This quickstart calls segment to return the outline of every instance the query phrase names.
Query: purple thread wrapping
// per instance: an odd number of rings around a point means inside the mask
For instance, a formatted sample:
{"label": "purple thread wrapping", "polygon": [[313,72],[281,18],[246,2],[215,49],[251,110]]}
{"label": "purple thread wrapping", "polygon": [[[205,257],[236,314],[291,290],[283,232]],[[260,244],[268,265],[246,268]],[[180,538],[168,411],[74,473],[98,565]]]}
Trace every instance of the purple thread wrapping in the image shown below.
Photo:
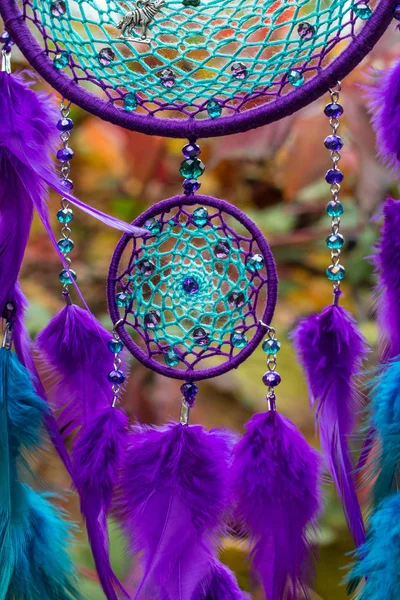
{"label": "purple thread wrapping", "polygon": [[[192,207],[206,207],[209,211],[209,221],[220,234],[228,236],[243,250],[243,262],[249,254],[258,253],[264,257],[264,268],[254,273],[248,272],[248,277],[250,282],[247,311],[237,328],[240,333],[244,333],[248,339],[247,345],[242,349],[235,347],[225,339],[222,347],[197,346],[188,356],[178,348],[181,358],[178,368],[166,366],[163,361],[167,346],[155,341],[152,332],[145,329],[140,319],[133,312],[136,299],[126,308],[120,311],[115,302],[115,295],[119,290],[130,289],[126,278],[140,259],[141,253],[141,238],[124,235],[118,244],[111,262],[107,285],[108,308],[114,325],[123,318],[123,323],[117,326],[117,331],[128,350],[142,363],[157,372],[170,377],[193,381],[217,376],[239,366],[255,349],[262,340],[266,330],[259,322],[260,318],[266,325],[270,323],[275,309],[278,283],[275,263],[270,249],[261,231],[242,211],[222,200],[204,196],[189,198],[185,196],[178,196],[167,200],[164,200],[153,206],[135,220],[135,224],[142,225],[148,219],[157,217],[162,227],[161,234],[174,216],[175,223],[180,217],[188,223],[186,227],[194,227],[191,219]],[[128,246],[130,255],[127,268],[120,269],[121,260]],[[239,233],[232,227],[232,217],[240,224]],[[210,357],[218,359],[215,366],[208,361]],[[135,340],[130,336],[135,333]]]}
{"label": "purple thread wrapping", "polygon": [[[324,93],[340,79],[344,78],[369,52],[390,24],[396,4],[396,0],[380,0],[376,6],[371,17],[358,33],[354,29],[355,18],[352,12],[347,27],[342,28],[343,34],[335,37],[319,55],[313,57],[309,64],[302,67],[303,74],[307,75],[311,70],[316,74],[300,87],[283,95],[286,81],[286,74],[270,88],[255,91],[251,96],[243,94],[238,102],[236,98],[232,107],[234,114],[213,119],[196,120],[184,104],[165,105],[156,102],[156,108],[146,115],[126,112],[114,105],[115,91],[105,84],[84,71],[72,61],[71,66],[75,79],[71,80],[67,75],[55,69],[50,58],[37,42],[32,34],[24,17],[28,18],[26,8],[31,3],[25,0],[23,15],[15,1],[0,0],[0,10],[6,27],[11,33],[14,39],[33,67],[62,95],[83,108],[104,119],[127,128],[150,134],[174,137],[209,137],[234,133],[247,130],[279,119],[310,103]],[[346,49],[335,59],[327,64],[329,54],[338,43],[347,39],[351,40]],[[107,99],[101,98],[79,86],[81,80],[88,81],[100,87]],[[157,113],[167,109],[181,113],[187,119],[165,118],[158,118]],[[229,100],[219,100],[224,108],[229,105]],[[45,45],[49,49],[49,40],[44,38]],[[204,111],[205,103],[198,109]]]}

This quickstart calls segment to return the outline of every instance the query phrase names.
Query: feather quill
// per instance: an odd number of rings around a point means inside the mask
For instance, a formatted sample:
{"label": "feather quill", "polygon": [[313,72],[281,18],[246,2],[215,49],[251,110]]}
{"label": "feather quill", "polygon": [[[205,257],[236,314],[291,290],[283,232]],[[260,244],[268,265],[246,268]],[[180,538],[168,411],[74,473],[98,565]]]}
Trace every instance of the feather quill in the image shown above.
{"label": "feather quill", "polygon": [[223,526],[222,522],[228,501],[227,478],[228,464],[233,441],[231,435],[226,432],[214,430],[207,432],[200,426],[185,426],[173,423],[161,428],[135,427],[131,435],[116,501],[117,513],[130,540],[131,552],[142,551],[143,577],[133,598],[161,598],[165,600],[192,600],[197,589],[213,573],[218,534]]}
{"label": "feather quill", "polygon": [[231,488],[235,508],[234,516],[250,539],[252,567],[258,575],[268,600],[294,600],[301,593],[305,595],[312,573],[309,543],[307,537],[307,527],[316,525],[316,520],[320,510],[320,463],[318,455],[309,445],[292,423],[274,411],[252,416],[246,427],[246,432],[235,449],[231,471]]}
{"label": "feather quill", "polygon": [[357,547],[365,541],[365,533],[363,519],[357,496],[349,439],[354,429],[356,415],[361,411],[361,397],[356,388],[356,380],[360,373],[362,363],[368,351],[367,344],[357,329],[355,321],[349,313],[341,307],[333,305],[328,307],[320,314],[310,316],[301,322],[293,333],[295,348],[306,373],[312,406],[316,406],[316,416],[320,432],[321,446],[343,505],[348,525]]}

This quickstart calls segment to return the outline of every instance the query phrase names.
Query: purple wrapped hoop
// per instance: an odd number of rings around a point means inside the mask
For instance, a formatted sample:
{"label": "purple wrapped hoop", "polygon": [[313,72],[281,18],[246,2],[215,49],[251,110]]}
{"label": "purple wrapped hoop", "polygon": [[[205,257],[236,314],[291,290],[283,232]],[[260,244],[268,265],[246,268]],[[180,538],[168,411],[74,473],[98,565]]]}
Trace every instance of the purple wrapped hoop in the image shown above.
{"label": "purple wrapped hoop", "polygon": [[[196,78],[176,93],[172,102],[148,104],[154,108],[144,108],[143,94],[129,94],[129,110],[122,110],[123,91],[114,88],[102,83],[98,75],[78,64],[74,65],[73,77],[69,77],[60,69],[56,69],[52,60],[58,44],[44,37],[39,44],[32,31],[43,33],[41,21],[35,17],[41,4],[38,0],[22,0],[22,10],[16,0],[0,0],[0,11],[7,29],[32,66],[64,97],[103,119],[132,130],[149,134],[188,138],[209,137],[237,133],[275,121],[292,113],[315,100],[347,75],[369,52],[390,24],[398,0],[356,0],[343,18],[339,16],[335,24],[337,31],[333,39],[327,37],[326,46],[320,52],[316,50],[303,59],[303,51],[300,45],[294,56],[295,68],[292,72],[290,63],[285,63],[285,73],[278,69],[269,85],[247,87],[253,75],[258,77],[263,64],[255,65],[252,74],[246,66],[249,59],[244,40],[244,49],[237,60],[234,51],[223,66],[224,85],[232,87],[232,80],[237,86],[230,96],[220,101],[222,113],[208,119],[205,102],[184,103],[185,89],[189,95],[196,86]],[[149,88],[157,86],[168,96],[174,90],[174,71],[168,68],[158,74],[153,67]],[[97,62],[105,69],[115,55],[115,48],[105,47],[100,50]],[[297,19],[298,35],[307,44],[313,28]],[[187,9],[184,1],[181,11],[193,10],[193,25],[202,17],[201,10]],[[80,84],[85,81],[104,94],[102,98]],[[282,55],[289,54],[293,38],[283,44]],[[343,44],[347,47],[334,59],[333,49]],[[179,27],[179,10],[175,9],[172,20],[176,18],[176,26]],[[263,43],[268,52],[269,36],[266,42],[257,42],[259,48]],[[159,116],[165,108],[169,108],[163,119]],[[277,27],[281,27],[278,14],[275,21]],[[181,67],[184,79],[187,64]],[[100,40],[96,40],[95,49],[97,53]],[[27,17],[28,8],[34,16]],[[142,112],[134,110],[137,103]],[[107,0],[115,6],[117,0]],[[140,52],[136,62],[140,67]],[[219,76],[217,66],[213,71]],[[200,113],[207,118],[197,118]],[[269,16],[268,9],[263,18]],[[202,81],[199,74],[198,85]]]}
{"label": "purple wrapped hoop", "polygon": [[272,318],[277,300],[277,273],[272,253],[261,231],[242,211],[222,200],[204,196],[191,197],[179,196],[159,202],[150,208],[133,222],[150,233],[141,238],[124,235],[118,244],[111,261],[107,285],[108,306],[111,317],[118,333],[128,350],[143,364],[157,372],[170,377],[192,381],[214,377],[239,366],[255,349],[261,341]]}

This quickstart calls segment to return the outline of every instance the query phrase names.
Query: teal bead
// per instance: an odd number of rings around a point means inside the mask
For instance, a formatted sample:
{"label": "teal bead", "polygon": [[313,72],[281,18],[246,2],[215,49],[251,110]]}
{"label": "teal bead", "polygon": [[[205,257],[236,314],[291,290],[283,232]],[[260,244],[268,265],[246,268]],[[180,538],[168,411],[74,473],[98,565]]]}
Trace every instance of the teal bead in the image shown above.
{"label": "teal bead", "polygon": [[121,340],[111,339],[108,343],[108,347],[110,351],[114,354],[118,354],[119,353],[123,350],[124,346]]}
{"label": "teal bead", "polygon": [[344,211],[344,208],[340,201],[334,202],[336,201],[330,201],[327,205],[326,210],[327,214],[332,217],[337,217],[342,215]]}
{"label": "teal bead", "polygon": [[161,232],[161,224],[157,219],[153,218],[148,218],[144,224],[144,228],[148,230],[155,235]]}
{"label": "teal bead", "polygon": [[205,166],[203,162],[197,158],[189,159],[182,162],[180,168],[180,174],[187,179],[196,179],[202,175],[205,170]]}
{"label": "teal bead", "polygon": [[294,69],[291,69],[288,73],[287,78],[290,84],[294,87],[300,87],[304,82],[304,78],[303,74],[299,71]]}
{"label": "teal bead", "polygon": [[241,333],[237,332],[233,332],[231,336],[231,342],[234,347],[239,348],[243,348],[247,345],[248,341],[245,335]]}
{"label": "teal bead", "polygon": [[74,242],[70,239],[66,239],[62,238],[57,243],[58,247],[63,254],[67,254],[73,250],[74,246]]}
{"label": "teal bead", "polygon": [[179,364],[180,359],[179,357],[173,348],[170,348],[166,353],[164,358],[165,362],[168,366],[173,367]]}
{"label": "teal bead", "polygon": [[77,276],[75,272],[72,270],[63,269],[59,274],[59,278],[60,280],[63,285],[69,285],[73,284],[73,282],[77,280]]}
{"label": "teal bead", "polygon": [[59,70],[64,68],[69,65],[70,56],[69,52],[63,51],[61,51],[54,57],[53,62],[54,67]]}
{"label": "teal bead", "polygon": [[183,6],[190,7],[198,7],[200,4],[200,0],[183,0],[182,2]]}
{"label": "teal bead", "polygon": [[122,307],[125,308],[129,307],[130,304],[132,300],[132,295],[128,293],[124,292],[120,292],[122,293],[118,293],[115,297],[115,301],[118,307]]}
{"label": "teal bead", "polygon": [[222,112],[222,107],[220,103],[215,99],[210,99],[207,104],[207,112],[211,119],[219,118]]}
{"label": "teal bead", "polygon": [[344,279],[345,275],[345,268],[341,265],[333,266],[335,265],[331,265],[326,269],[326,274],[329,280],[334,281],[340,281]]}
{"label": "teal bead", "polygon": [[372,14],[372,10],[371,7],[366,4],[362,3],[355,6],[354,7],[354,12],[358,18],[361,18],[362,20],[366,20],[370,18]]}
{"label": "teal bead", "polygon": [[280,351],[281,345],[279,341],[275,339],[268,339],[263,342],[262,346],[262,350],[267,354],[276,354]]}
{"label": "teal bead", "polygon": [[248,270],[252,272],[256,272],[260,270],[264,267],[264,260],[261,254],[255,254],[250,256],[249,256],[246,261],[246,266]]}
{"label": "teal bead", "polygon": [[74,212],[69,208],[64,208],[60,210],[59,210],[56,215],[57,219],[60,223],[66,224],[71,222],[74,218]]}
{"label": "teal bead", "polygon": [[123,101],[124,110],[128,112],[132,112],[137,108],[138,104],[136,96],[136,94],[132,92],[125,94]]}
{"label": "teal bead", "polygon": [[199,227],[203,227],[207,224],[208,220],[208,213],[207,209],[203,207],[198,207],[200,208],[195,209],[193,213],[193,222]]}
{"label": "teal bead", "polygon": [[332,234],[327,237],[326,242],[328,248],[331,249],[341,249],[344,243],[344,237],[340,234]]}

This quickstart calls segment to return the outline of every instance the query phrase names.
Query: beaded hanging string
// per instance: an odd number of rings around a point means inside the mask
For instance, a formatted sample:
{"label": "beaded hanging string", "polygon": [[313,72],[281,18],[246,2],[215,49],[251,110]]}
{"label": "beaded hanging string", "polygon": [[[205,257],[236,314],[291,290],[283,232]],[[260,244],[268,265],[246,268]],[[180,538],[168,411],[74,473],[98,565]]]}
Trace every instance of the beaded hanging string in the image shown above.
{"label": "beaded hanging string", "polygon": [[278,372],[276,371],[277,367],[277,354],[282,346],[276,337],[276,332],[274,328],[265,324],[266,323],[260,322],[267,331],[267,336],[262,345],[262,349],[267,355],[267,364],[268,370],[263,376],[263,383],[268,387],[267,395],[267,399],[269,410],[276,410],[276,404],[275,389],[281,382],[281,378]]}

